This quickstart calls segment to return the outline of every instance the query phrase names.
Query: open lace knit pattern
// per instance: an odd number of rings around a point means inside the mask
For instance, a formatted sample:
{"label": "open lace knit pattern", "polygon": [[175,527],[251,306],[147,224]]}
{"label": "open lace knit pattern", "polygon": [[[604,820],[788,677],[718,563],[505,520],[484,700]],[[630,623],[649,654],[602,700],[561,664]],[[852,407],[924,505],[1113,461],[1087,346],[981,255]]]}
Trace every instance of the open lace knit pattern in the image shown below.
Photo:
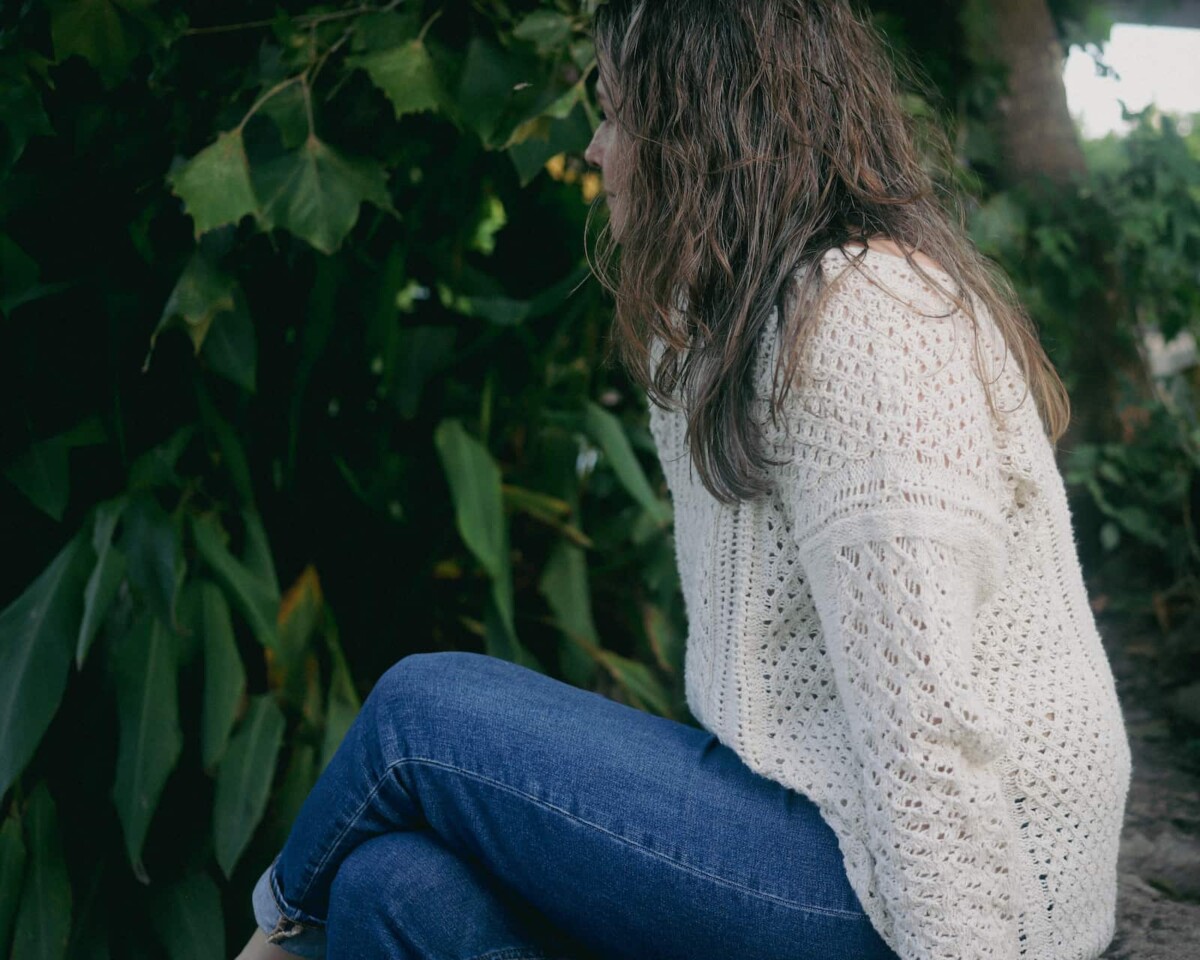
{"label": "open lace knit pattern", "polygon": [[777,349],[774,321],[761,342],[757,370],[769,454],[787,465],[772,468],[773,494],[757,502],[721,506],[697,480],[684,439],[684,413],[651,405],[650,423],[675,507],[676,551],[689,624],[684,685],[693,715],[752,768],[812,798],[836,834],[851,883],[879,934],[903,960],[1079,960],[1099,957],[1114,935],[1118,844],[1131,772],[1130,748],[1112,674],[1086,595],[1062,478],[1019,369],[986,313],[981,314],[981,349],[1000,409],[1006,411],[1007,429],[994,425],[976,369],[972,325],[901,259],[871,249],[856,266],[835,249],[821,260],[828,282],[838,281],[778,425],[765,415]]}

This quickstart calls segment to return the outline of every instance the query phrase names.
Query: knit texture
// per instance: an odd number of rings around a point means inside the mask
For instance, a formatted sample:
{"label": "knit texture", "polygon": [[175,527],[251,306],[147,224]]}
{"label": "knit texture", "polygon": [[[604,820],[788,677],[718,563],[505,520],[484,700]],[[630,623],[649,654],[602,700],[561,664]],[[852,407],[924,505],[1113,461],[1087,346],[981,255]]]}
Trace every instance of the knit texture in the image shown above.
{"label": "knit texture", "polygon": [[1111,670],[1088,602],[1062,478],[1020,370],[986,311],[979,307],[980,349],[1004,421],[993,423],[976,363],[973,325],[900,259],[871,249],[856,266],[837,250],[825,254],[820,268],[836,290],[814,327],[813,342],[776,424],[767,415],[776,354],[776,314],[761,341],[755,373],[769,456],[786,464],[770,468],[772,493],[758,501],[723,506],[698,482],[684,438],[685,412],[651,405],[650,423],[674,505],[676,552],[688,621],[685,680],[687,702],[695,718],[754,770],[810,797],[838,838],[848,877],[875,929],[903,960],[1086,960],[1100,956],[1114,934],[1118,844],[1131,772],[1129,744]]}

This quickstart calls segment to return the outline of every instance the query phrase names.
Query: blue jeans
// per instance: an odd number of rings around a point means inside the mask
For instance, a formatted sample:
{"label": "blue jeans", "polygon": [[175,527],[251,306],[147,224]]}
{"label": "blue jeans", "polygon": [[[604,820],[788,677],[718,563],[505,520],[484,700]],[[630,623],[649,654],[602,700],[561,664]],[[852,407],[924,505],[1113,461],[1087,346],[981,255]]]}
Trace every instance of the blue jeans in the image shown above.
{"label": "blue jeans", "polygon": [[258,881],[252,897],[256,920],[272,941],[295,955],[351,960],[687,960],[747,958],[758,960],[897,960],[870,923],[846,878],[835,835],[808,798],[750,770],[733,751],[703,729],[652,715],[499,658],[467,651],[407,655],[385,672],[299,812],[285,845]]}

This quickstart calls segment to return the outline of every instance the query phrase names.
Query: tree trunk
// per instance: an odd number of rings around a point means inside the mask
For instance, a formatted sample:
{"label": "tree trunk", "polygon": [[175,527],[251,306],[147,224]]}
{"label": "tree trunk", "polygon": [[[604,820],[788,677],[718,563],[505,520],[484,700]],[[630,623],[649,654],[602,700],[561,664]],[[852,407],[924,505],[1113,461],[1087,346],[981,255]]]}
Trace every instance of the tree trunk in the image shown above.
{"label": "tree trunk", "polygon": [[[1065,56],[1046,0],[966,0],[964,23],[979,66],[999,65],[1007,77],[1006,92],[998,99],[994,127],[1001,154],[1000,175],[1008,186],[1029,193],[1047,212],[1063,208],[1064,217],[1077,217],[1086,212],[1079,205],[1093,202],[1080,197],[1078,185],[1088,171],[1079,135],[1069,111],[1062,74]],[[1082,295],[1076,306],[1074,367],[1081,377],[1071,397],[1073,412],[1070,428],[1059,445],[1062,460],[1080,442],[1118,441],[1123,437],[1118,408],[1121,370],[1138,383],[1146,381],[1140,358],[1123,343],[1119,332],[1124,310],[1108,231],[1094,231],[1077,252],[1081,270],[1093,272],[1102,280]]]}
{"label": "tree trunk", "polygon": [[1062,185],[1086,174],[1086,164],[1079,137],[1070,114],[1062,74],[1065,57],[1046,0],[992,0],[987,4],[990,14],[980,18],[990,29],[981,46],[1007,71],[1007,92],[997,100],[998,120],[1004,175],[1017,183],[1028,183],[1042,177]]}

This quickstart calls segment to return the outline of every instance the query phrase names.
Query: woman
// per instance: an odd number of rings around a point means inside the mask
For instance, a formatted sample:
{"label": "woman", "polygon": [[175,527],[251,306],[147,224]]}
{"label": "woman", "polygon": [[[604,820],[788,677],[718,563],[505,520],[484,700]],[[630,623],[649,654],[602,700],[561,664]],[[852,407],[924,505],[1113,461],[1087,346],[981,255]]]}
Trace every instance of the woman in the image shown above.
{"label": "woman", "polygon": [[689,624],[685,677],[688,704],[701,728],[659,718],[496,658],[463,652],[406,656],[381,679],[254,892],[259,930],[241,956],[504,958],[1062,960],[1099,957],[1114,933],[1117,849],[1130,773],[1130,753],[1111,672],[1089,608],[1053,447],[1068,420],[1067,396],[1004,278],[989,267],[938,203],[901,107],[898,82],[877,36],[842,0],[613,0],[597,12],[598,99],[606,115],[586,156],[603,171],[615,252],[616,345],[652,400],[651,424],[675,507],[678,559]]}

